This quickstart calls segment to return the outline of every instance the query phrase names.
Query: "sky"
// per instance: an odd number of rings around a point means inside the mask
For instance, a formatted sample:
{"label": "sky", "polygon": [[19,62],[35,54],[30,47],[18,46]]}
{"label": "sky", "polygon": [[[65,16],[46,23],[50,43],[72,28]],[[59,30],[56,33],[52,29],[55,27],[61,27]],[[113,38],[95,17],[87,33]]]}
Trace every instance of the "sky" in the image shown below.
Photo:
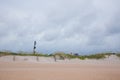
{"label": "sky", "polygon": [[36,49],[37,52],[46,53],[60,52],[59,51],[70,53],[73,52],[73,53],[86,54],[104,52],[120,52],[120,0],[0,0],[0,51],[8,50],[11,51],[21,51],[32,52],[33,50],[33,42],[35,41],[37,42]]}

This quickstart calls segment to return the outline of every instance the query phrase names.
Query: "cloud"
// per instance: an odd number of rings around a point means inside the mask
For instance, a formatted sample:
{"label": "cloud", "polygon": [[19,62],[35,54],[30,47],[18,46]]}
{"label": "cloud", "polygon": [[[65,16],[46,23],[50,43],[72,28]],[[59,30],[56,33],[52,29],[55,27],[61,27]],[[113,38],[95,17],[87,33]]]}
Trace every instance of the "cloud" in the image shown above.
{"label": "cloud", "polygon": [[[0,1],[0,50],[6,50],[4,49],[15,51],[23,50],[26,51],[32,51],[33,43],[33,41],[37,40],[37,51],[45,53],[49,53],[58,51],[71,52],[75,52],[87,54],[88,53],[92,53],[108,51],[119,51],[120,45],[119,47],[120,35],[120,16],[119,18],[120,10],[119,5],[120,1],[116,0],[63,0],[22,0],[18,1],[14,0],[8,1],[10,0],[4,0]],[[10,46],[13,45],[13,47]]]}

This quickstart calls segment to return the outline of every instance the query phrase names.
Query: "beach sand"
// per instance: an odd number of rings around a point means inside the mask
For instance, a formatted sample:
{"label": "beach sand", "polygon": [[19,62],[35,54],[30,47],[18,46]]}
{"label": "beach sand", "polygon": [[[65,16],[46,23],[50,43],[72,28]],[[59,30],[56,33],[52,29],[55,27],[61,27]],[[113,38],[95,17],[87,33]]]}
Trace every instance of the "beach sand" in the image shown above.
{"label": "beach sand", "polygon": [[10,57],[12,56],[6,56],[7,58],[4,57],[0,58],[0,80],[120,80],[120,60],[114,58],[114,56],[111,57],[107,59],[101,60],[80,60],[76,59],[70,60],[64,60],[66,61],[61,60],[56,62],[53,62],[55,61],[51,59],[53,58],[47,58],[41,57],[39,62],[35,61],[35,59],[32,63],[30,60],[26,61],[19,61],[21,60],[16,61],[12,61]]}

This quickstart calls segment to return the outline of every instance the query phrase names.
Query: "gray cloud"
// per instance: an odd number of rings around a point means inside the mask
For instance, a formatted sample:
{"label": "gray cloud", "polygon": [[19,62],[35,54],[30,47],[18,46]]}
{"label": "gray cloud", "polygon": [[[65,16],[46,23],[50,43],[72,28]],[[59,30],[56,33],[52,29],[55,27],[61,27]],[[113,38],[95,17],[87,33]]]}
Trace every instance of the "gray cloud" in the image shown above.
{"label": "gray cloud", "polygon": [[119,5],[120,1],[116,0],[63,0],[19,0],[21,1],[15,0],[1,0],[0,3],[0,50],[8,50],[17,51],[21,50],[28,51],[32,51],[33,41],[36,40],[37,42],[37,51],[47,53],[55,52],[56,51],[75,52],[87,54],[85,53],[91,53],[109,51],[119,51],[120,45],[119,40],[120,42],[120,19],[119,15],[120,13],[120,9]]}

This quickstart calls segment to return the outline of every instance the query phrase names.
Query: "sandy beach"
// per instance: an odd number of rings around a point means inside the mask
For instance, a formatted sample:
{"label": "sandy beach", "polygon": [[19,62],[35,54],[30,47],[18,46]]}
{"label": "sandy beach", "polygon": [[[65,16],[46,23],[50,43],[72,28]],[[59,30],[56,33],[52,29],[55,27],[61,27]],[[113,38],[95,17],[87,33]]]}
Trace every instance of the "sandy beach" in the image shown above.
{"label": "sandy beach", "polygon": [[3,57],[0,57],[0,80],[120,80],[120,60],[114,56],[112,56],[109,58],[102,60],[80,60],[76,59],[70,60],[60,60],[56,62],[51,58],[49,58],[39,57],[39,61],[35,61],[35,57],[27,57],[21,56],[23,57],[17,56],[17,57],[16,61],[12,61],[12,56],[7,56]]}

